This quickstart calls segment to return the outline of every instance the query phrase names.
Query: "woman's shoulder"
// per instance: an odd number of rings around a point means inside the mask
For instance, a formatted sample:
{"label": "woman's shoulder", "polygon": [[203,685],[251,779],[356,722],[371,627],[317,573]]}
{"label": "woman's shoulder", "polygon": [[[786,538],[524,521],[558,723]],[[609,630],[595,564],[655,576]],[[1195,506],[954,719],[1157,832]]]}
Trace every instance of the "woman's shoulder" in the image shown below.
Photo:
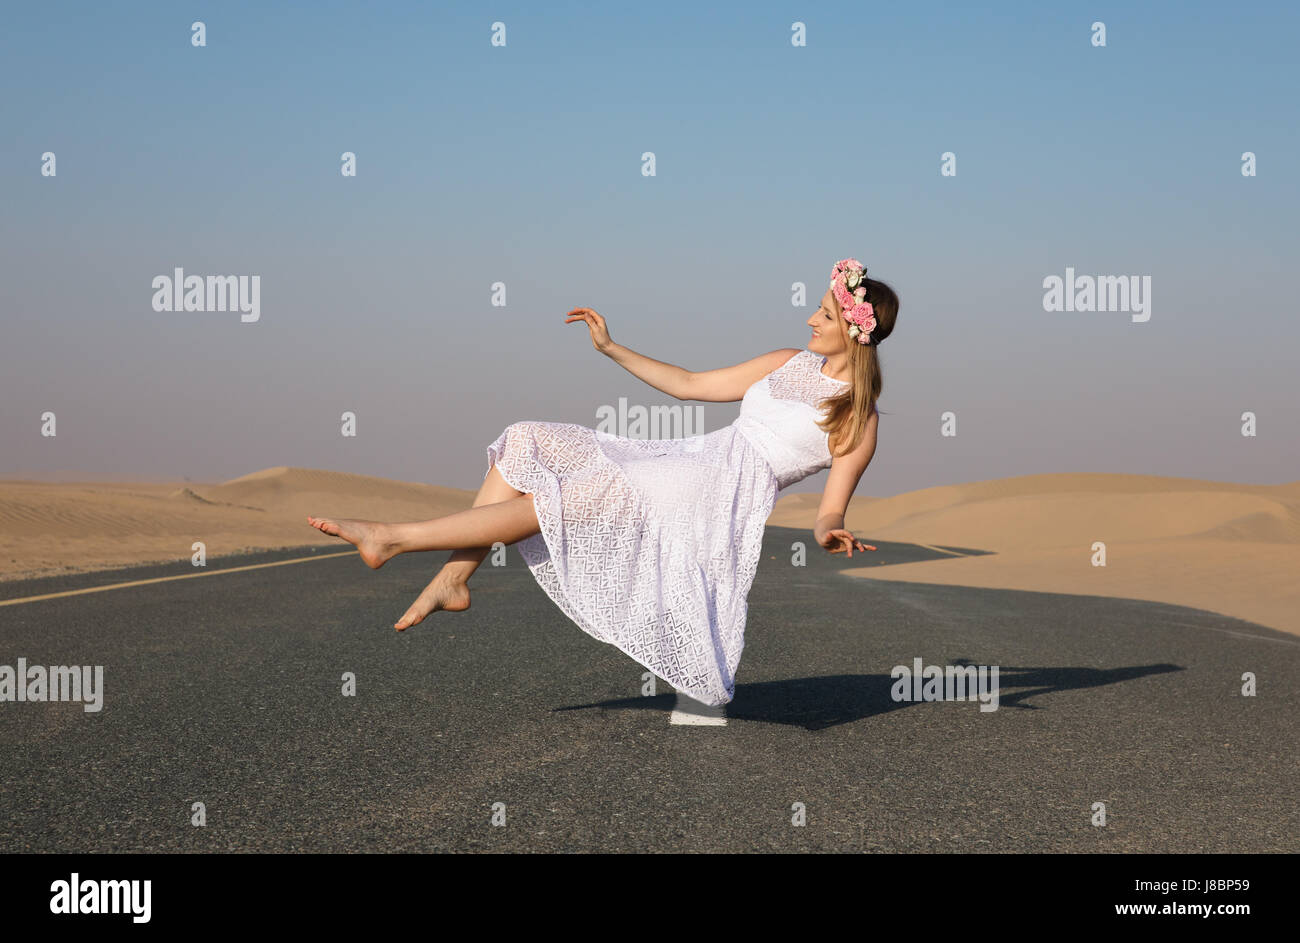
{"label": "woman's shoulder", "polygon": [[788,348],[784,348],[773,352],[774,357],[779,355],[779,361],[781,366],[806,360],[809,357],[815,357],[810,350],[806,349]]}
{"label": "woman's shoulder", "polygon": [[767,365],[769,374],[784,370],[788,365],[800,363],[803,357],[809,351],[793,348],[782,348],[760,355],[760,359]]}

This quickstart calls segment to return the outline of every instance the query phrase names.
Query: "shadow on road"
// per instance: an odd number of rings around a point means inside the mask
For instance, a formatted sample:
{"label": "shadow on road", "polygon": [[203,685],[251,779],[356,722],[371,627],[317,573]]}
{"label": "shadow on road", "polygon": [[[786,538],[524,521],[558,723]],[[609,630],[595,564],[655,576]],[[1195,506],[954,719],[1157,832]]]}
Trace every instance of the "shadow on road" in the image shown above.
{"label": "shadow on road", "polygon": [[[836,675],[736,685],[735,699],[725,707],[728,720],[747,720],[799,726],[809,730],[818,730],[875,716],[920,702],[893,700],[890,689],[898,682],[888,674]],[[1027,699],[1064,691],[1098,687],[1186,669],[1171,663],[1106,669],[1062,667],[1023,668],[1003,665],[999,669],[999,708],[1039,709],[1041,705],[1026,703]],[[554,708],[558,711],[593,709],[672,711],[677,701],[673,693],[649,697],[627,698]],[[955,665],[972,664],[965,660],[956,660]],[[1026,689],[1008,693],[1007,688]]]}

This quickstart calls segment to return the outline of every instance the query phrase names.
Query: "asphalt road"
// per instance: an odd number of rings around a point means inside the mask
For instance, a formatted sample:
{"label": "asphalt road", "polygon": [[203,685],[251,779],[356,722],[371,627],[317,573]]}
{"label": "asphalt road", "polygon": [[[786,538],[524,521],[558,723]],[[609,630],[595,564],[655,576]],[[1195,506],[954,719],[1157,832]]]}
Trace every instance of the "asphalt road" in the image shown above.
{"label": "asphalt road", "polygon": [[[447,553],[405,555],[372,572],[353,555],[0,607],[0,665],[103,665],[105,706],[95,714],[74,703],[0,703],[0,848],[4,851],[559,851],[1294,852],[1300,849],[1296,723],[1300,677],[1300,638],[1202,611],[1137,601],[862,580],[836,572],[866,562],[883,566],[937,555],[927,548],[876,543],[876,553],[832,557],[811,543],[809,532],[770,527],[750,601],[747,644],[726,726],[672,726],[673,691],[642,697],[642,667],[572,625],[540,590],[512,548],[507,567],[480,567],[467,613],[439,613],[404,634],[390,628]],[[1000,665],[1000,706],[988,713],[973,702],[895,702],[890,671],[919,657],[926,664]],[[195,571],[185,564],[0,585],[1,599]],[[312,553],[300,550],[210,561],[208,571]],[[808,566],[789,565],[793,540],[809,542]],[[1257,675],[1257,696],[1240,695],[1243,672]],[[206,825],[190,824],[194,802],[205,803]],[[342,696],[344,672],[356,675],[356,696]],[[1106,825],[1091,824],[1097,802],[1106,804]],[[792,825],[799,803],[807,824]]]}

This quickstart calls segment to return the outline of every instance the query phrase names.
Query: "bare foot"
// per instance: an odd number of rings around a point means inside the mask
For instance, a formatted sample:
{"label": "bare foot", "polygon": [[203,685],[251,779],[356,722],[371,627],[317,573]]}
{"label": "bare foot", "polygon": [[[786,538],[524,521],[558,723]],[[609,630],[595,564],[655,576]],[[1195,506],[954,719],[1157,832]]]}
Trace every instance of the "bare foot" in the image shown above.
{"label": "bare foot", "polygon": [[391,538],[391,530],[387,524],[381,522],[347,519],[334,520],[307,516],[308,523],[324,533],[342,538],[357,547],[363,560],[369,567],[377,569],[397,553],[397,546]]}
{"label": "bare foot", "polygon": [[470,594],[466,583],[446,579],[436,575],[403,616],[394,626],[399,632],[422,621],[428,615],[438,610],[461,611],[470,608]]}

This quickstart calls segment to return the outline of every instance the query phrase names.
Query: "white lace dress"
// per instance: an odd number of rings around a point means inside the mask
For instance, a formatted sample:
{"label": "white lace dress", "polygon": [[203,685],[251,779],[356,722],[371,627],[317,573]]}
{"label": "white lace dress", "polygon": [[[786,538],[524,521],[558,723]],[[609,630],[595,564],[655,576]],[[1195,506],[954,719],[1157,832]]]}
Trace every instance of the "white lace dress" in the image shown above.
{"label": "white lace dress", "polygon": [[842,392],[848,384],[821,373],[824,357],[805,349],[747,389],[737,421],[713,432],[678,439],[632,439],[569,423],[522,421],[509,425],[487,449],[489,473],[494,463],[513,489],[532,494],[541,532],[516,544],[539,585],[573,622],[597,639],[613,645],[690,697],[710,705],[726,704],[734,696],[734,678],[743,647],[748,595],[759,560],[765,524],[780,490],[831,464],[827,433],[816,427],[820,401]]}

